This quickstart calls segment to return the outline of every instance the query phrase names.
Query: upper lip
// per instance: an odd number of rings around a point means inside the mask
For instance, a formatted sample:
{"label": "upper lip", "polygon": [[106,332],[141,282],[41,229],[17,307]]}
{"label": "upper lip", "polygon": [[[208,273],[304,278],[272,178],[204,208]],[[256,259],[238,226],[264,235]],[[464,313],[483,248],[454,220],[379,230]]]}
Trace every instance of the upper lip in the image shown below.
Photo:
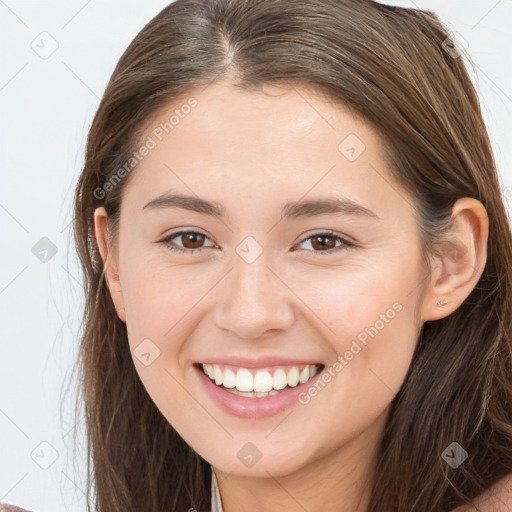
{"label": "upper lip", "polygon": [[276,366],[298,366],[312,364],[323,364],[313,359],[305,359],[287,358],[276,356],[261,356],[256,358],[242,357],[238,356],[222,357],[217,356],[217,357],[208,358],[198,364],[212,364],[238,366],[244,368],[260,368]]}

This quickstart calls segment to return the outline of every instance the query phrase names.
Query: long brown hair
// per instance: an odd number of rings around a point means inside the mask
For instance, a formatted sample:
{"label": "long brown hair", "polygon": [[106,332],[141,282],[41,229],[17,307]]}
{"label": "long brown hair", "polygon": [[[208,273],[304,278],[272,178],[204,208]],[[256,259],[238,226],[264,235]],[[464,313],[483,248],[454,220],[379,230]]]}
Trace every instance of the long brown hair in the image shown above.
{"label": "long brown hair", "polygon": [[[512,238],[498,180],[495,162],[477,96],[462,58],[447,50],[449,33],[434,12],[393,7],[366,0],[178,0],[166,7],[142,29],[119,60],[105,91],[88,136],[84,167],[76,189],[74,216],[75,241],[83,270],[86,299],[79,357],[80,394],[77,398],[77,410],[83,402],[87,429],[88,506],[94,489],[96,509],[102,512],[161,512],[165,510],[210,510],[210,465],[184,442],[153,403],[137,375],[130,354],[125,324],[119,320],[109,293],[94,236],[93,213],[98,206],[105,206],[115,237],[123,188],[136,169],[113,187],[105,187],[137,149],[146,122],[164,105],[186,96],[192,88],[228,78],[233,84],[251,91],[266,83],[308,85],[346,106],[370,123],[381,136],[394,177],[415,197],[425,254],[432,253],[446,228],[454,202],[461,197],[477,198],[486,207],[489,219],[488,261],[476,287],[462,305],[447,318],[424,323],[406,379],[393,401],[381,445],[368,512],[445,512],[476,497],[512,471]],[[455,470],[440,455],[455,441],[469,454],[467,460]]]}

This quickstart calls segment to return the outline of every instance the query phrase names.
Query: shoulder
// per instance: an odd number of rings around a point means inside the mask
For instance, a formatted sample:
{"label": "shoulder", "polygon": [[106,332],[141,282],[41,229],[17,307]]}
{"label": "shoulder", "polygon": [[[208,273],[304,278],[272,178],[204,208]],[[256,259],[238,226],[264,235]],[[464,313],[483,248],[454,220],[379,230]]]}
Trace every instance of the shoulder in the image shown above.
{"label": "shoulder", "polygon": [[0,512],[31,512],[16,506],[4,503],[0,503]]}
{"label": "shoulder", "polygon": [[481,512],[510,512],[512,509],[512,472],[510,474],[498,481],[496,484],[476,498],[474,499],[475,505],[479,507],[478,509],[470,505],[466,505],[459,507],[451,512],[474,512],[481,509]]}

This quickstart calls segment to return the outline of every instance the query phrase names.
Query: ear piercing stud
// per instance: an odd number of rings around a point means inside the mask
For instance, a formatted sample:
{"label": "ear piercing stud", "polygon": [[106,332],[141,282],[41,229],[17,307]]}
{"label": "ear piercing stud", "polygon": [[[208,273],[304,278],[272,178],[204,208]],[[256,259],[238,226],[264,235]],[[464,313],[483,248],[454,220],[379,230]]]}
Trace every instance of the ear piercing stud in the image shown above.
{"label": "ear piercing stud", "polygon": [[440,300],[438,300],[437,305],[440,306],[446,306],[448,304],[446,300],[442,299]]}

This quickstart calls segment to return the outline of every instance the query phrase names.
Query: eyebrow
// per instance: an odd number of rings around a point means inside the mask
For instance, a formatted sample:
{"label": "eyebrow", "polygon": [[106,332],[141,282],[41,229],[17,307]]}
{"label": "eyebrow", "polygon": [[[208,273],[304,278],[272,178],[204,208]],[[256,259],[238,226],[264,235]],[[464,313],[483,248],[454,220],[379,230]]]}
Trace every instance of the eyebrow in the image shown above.
{"label": "eyebrow", "polygon": [[[351,200],[344,198],[336,198],[326,197],[321,198],[291,202],[286,203],[282,209],[282,218],[287,219],[295,219],[305,217],[310,217],[328,214],[340,214],[351,215],[374,218],[380,218],[377,214],[365,207]],[[159,196],[152,200],[143,207],[143,210],[158,210],[168,208],[180,208],[221,219],[225,217],[226,213],[224,207],[219,203],[210,201],[197,197],[167,192]]]}

